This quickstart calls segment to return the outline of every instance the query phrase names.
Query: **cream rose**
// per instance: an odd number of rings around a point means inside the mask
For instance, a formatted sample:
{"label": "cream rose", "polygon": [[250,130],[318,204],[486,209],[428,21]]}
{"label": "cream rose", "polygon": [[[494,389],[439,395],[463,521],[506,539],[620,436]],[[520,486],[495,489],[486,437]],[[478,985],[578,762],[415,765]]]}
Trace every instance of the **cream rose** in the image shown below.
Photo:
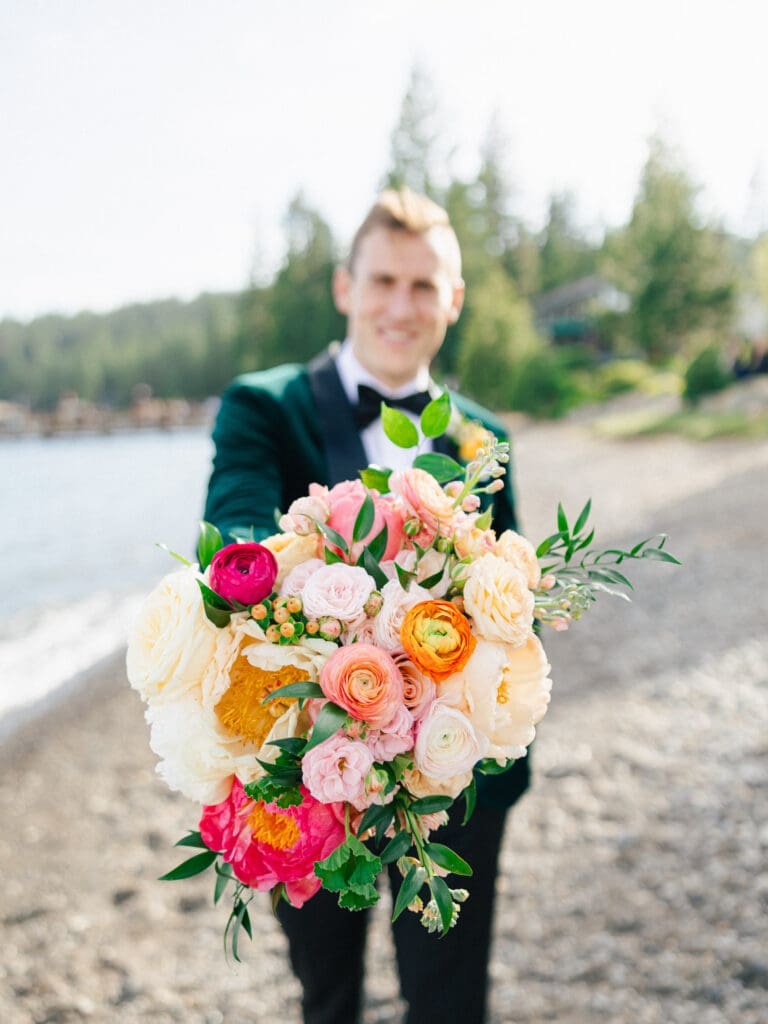
{"label": "cream rose", "polygon": [[403,783],[412,796],[419,798],[432,795],[445,795],[455,800],[472,780],[472,769],[447,779],[437,779],[431,778],[414,768],[405,770],[403,778]]}
{"label": "cream rose", "polygon": [[414,767],[432,779],[449,779],[471,770],[474,764],[485,755],[488,740],[477,734],[467,716],[457,708],[438,698],[419,722],[414,750]]}
{"label": "cream rose", "polygon": [[534,599],[522,572],[497,555],[488,554],[482,556],[470,565],[463,594],[466,611],[473,621],[476,632],[481,638],[520,647],[532,632]]}
{"label": "cream rose", "polygon": [[130,684],[148,702],[171,699],[190,691],[200,692],[201,682],[216,651],[219,630],[205,616],[195,566],[166,575],[144,601],[129,636],[127,655],[127,673]]}
{"label": "cream rose", "polygon": [[512,530],[505,530],[496,542],[494,554],[508,562],[514,567],[521,571],[526,578],[526,582],[529,589],[534,590],[538,587],[541,579],[541,572],[534,548],[528,540]]}
{"label": "cream rose", "polygon": [[278,572],[275,582],[275,588],[279,590],[285,578],[291,570],[301,563],[313,558],[319,557],[322,547],[322,539],[318,533],[302,536],[292,532],[287,532],[273,535],[259,542],[274,554],[278,564]]}
{"label": "cream rose", "polygon": [[345,624],[361,619],[364,614],[364,608],[376,586],[374,579],[361,567],[351,566],[341,563],[336,563],[322,567],[312,574],[302,590],[302,600],[306,617],[317,619],[327,616],[340,619]]}

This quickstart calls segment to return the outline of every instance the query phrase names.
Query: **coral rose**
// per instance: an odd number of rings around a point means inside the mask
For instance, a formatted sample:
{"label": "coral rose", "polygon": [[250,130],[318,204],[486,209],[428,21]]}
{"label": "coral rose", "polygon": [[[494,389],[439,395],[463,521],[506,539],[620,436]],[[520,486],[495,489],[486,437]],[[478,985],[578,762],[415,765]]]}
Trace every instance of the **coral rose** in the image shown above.
{"label": "coral rose", "polygon": [[440,600],[431,600],[420,603],[409,609],[404,618],[400,633],[402,646],[416,667],[438,683],[461,669],[470,657],[476,643],[467,620],[452,603]]}
{"label": "coral rose", "polygon": [[303,799],[300,805],[281,809],[273,803],[256,802],[246,795],[240,782],[236,778],[229,796],[219,804],[204,807],[199,828],[203,840],[210,849],[222,854],[225,861],[231,864],[235,875],[241,882],[258,891],[269,890],[279,883],[285,883],[286,896],[294,906],[301,907],[321,886],[320,880],[314,873],[315,862],[327,858],[344,840],[345,835],[343,806],[339,804],[324,804],[314,799],[304,786],[300,787]]}
{"label": "coral rose", "polygon": [[472,619],[476,631],[482,638],[515,646],[520,646],[525,643],[532,631],[534,604],[534,597],[529,589],[524,574],[502,558],[489,554],[482,556],[470,565],[463,593],[465,609]]}
{"label": "coral rose", "polygon": [[209,582],[211,589],[226,600],[248,605],[257,603],[272,592],[278,572],[278,564],[274,555],[269,549],[258,543],[228,544],[215,553],[211,561],[209,571]]}
{"label": "coral rose", "polygon": [[375,728],[383,728],[391,722],[403,700],[403,681],[397,666],[390,655],[369,643],[356,643],[338,649],[329,657],[320,674],[320,685],[326,697],[346,710],[353,718],[366,722]]}

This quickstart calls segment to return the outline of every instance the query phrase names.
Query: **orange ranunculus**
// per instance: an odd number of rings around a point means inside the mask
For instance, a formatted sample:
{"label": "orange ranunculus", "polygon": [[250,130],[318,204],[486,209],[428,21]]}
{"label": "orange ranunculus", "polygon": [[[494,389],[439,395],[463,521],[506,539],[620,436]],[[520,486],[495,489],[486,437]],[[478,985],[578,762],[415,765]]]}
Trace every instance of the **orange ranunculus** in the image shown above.
{"label": "orange ranunculus", "polygon": [[412,661],[422,672],[438,683],[462,669],[470,657],[476,645],[476,639],[472,634],[467,620],[453,603],[440,600],[429,600],[415,605],[405,614],[400,633],[402,645]]}

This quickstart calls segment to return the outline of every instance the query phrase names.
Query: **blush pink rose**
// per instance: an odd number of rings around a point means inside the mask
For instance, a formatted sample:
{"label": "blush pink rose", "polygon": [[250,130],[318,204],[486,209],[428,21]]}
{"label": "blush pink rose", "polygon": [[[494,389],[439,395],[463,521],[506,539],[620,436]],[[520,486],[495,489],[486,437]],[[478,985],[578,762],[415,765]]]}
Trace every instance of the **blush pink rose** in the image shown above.
{"label": "blush pink rose", "polygon": [[225,861],[231,864],[235,875],[241,882],[258,891],[270,890],[279,883],[285,883],[286,896],[294,906],[301,907],[320,887],[320,881],[314,873],[314,863],[330,855],[345,839],[343,805],[322,803],[314,799],[305,787],[299,787],[303,797],[301,805],[282,808],[273,803],[256,802],[247,796],[240,781],[235,777],[230,795],[221,803],[203,807],[200,830],[203,841],[210,849],[222,854]]}
{"label": "blush pink rose", "polygon": [[245,605],[251,605],[259,602],[271,593],[278,573],[278,565],[275,556],[269,549],[258,543],[228,544],[215,553],[211,561],[209,573],[209,584],[212,590],[228,601],[235,601]]}
{"label": "blush pink rose", "polygon": [[323,568],[326,564],[321,558],[310,558],[300,563],[288,572],[279,588],[280,596],[299,596],[310,577],[319,569]]}
{"label": "blush pink rose", "polygon": [[417,518],[422,523],[422,530],[412,539],[423,547],[428,546],[434,538],[436,533],[447,536],[451,533],[454,516],[453,502],[430,473],[417,468],[410,468],[392,474],[389,480],[390,491],[401,498],[406,508],[408,516]]}
{"label": "blush pink rose", "polygon": [[309,487],[308,495],[299,498],[292,502],[286,515],[282,516],[279,522],[280,529],[286,532],[294,532],[300,535],[309,535],[317,530],[317,523],[325,523],[330,513],[327,487],[313,482]]}
{"label": "blush pink rose", "polygon": [[437,696],[437,687],[435,682],[421,672],[410,660],[404,651],[400,650],[392,653],[394,660],[400,670],[403,680],[403,696],[404,704],[410,711],[415,721],[419,721],[426,713]]}
{"label": "blush pink rose", "polygon": [[343,563],[334,563],[317,569],[310,577],[304,585],[301,592],[304,613],[307,618],[319,620],[324,617],[329,617],[349,623],[361,620],[364,616],[364,608],[376,586],[374,579],[362,567],[352,566]]}
{"label": "blush pink rose", "polygon": [[321,670],[319,682],[326,697],[343,708],[355,719],[366,722],[374,728],[382,728],[388,725],[403,702],[403,680],[395,662],[386,652],[371,644],[365,643],[356,643],[339,648],[331,654]]}
{"label": "blush pink rose", "polygon": [[405,753],[413,749],[414,743],[414,718],[410,711],[401,704],[384,730],[369,730],[365,741],[372,754],[375,761],[381,763],[393,760],[398,754]]}
{"label": "blush pink rose", "polygon": [[351,739],[342,733],[337,733],[307,752],[302,759],[302,773],[304,784],[315,799],[324,803],[347,802],[359,807],[366,802],[366,777],[373,764],[373,755],[366,743],[356,739]]}
{"label": "blush pink rose", "polygon": [[405,511],[400,503],[389,497],[383,497],[374,490],[370,492],[374,502],[375,513],[373,526],[367,536],[357,543],[352,543],[354,523],[367,493],[361,480],[340,482],[327,493],[331,511],[328,524],[345,539],[350,550],[351,561],[355,562],[365,544],[370,542],[387,525],[387,545],[382,559],[391,559],[400,549],[404,540]]}

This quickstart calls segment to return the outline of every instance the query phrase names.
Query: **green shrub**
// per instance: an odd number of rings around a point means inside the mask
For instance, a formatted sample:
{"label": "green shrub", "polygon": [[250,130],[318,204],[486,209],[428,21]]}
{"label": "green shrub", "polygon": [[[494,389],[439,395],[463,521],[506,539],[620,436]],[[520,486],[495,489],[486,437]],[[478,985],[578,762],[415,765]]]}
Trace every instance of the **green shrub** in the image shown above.
{"label": "green shrub", "polygon": [[710,345],[701,350],[692,360],[685,371],[683,396],[685,400],[691,403],[696,403],[700,397],[723,389],[732,381],[732,376],[724,364],[721,352],[716,346]]}
{"label": "green shrub", "polygon": [[561,416],[580,401],[581,397],[579,389],[571,371],[566,368],[555,350],[546,348],[521,359],[515,368],[512,380],[511,408],[529,414],[537,418],[555,418]]}
{"label": "green shrub", "polygon": [[595,389],[600,399],[605,399],[624,393],[636,390],[642,386],[653,373],[647,363],[640,360],[630,359],[618,359],[605,364],[598,369],[595,374]]}

